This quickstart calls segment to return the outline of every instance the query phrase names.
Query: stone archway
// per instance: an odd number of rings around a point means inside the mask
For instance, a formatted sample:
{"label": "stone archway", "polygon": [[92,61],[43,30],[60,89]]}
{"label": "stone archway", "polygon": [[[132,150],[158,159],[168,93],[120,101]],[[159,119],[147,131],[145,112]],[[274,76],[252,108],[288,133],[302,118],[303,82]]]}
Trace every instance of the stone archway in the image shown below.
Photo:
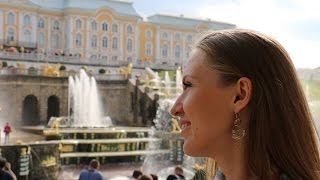
{"label": "stone archway", "polygon": [[59,109],[60,105],[60,103],[58,97],[54,95],[53,95],[49,97],[47,103],[47,121],[49,121],[51,117],[59,117],[60,115]]}
{"label": "stone archway", "polygon": [[39,110],[39,106],[37,97],[33,95],[30,95],[26,96],[23,102],[23,107],[22,120],[22,124],[25,125],[40,125]]}

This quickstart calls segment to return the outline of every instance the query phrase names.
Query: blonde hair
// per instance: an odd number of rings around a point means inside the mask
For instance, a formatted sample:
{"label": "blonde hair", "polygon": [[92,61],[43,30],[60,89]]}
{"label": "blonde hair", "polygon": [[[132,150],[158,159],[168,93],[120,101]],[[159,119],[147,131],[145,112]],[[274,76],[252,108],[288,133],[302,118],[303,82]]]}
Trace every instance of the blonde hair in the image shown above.
{"label": "blonde hair", "polygon": [[[318,135],[306,99],[299,81],[293,64],[288,54],[285,50],[278,42],[271,38],[253,31],[247,30],[233,29],[235,30],[214,31],[204,34],[202,38],[196,43],[195,48],[201,49],[207,54],[206,63],[209,67],[218,71],[220,83],[225,86],[233,84],[241,77],[246,77],[250,79],[252,83],[252,97],[248,106],[250,113],[249,122],[244,139],[244,154],[247,173],[262,180],[272,179],[275,174],[284,172],[292,179],[303,179],[316,180],[320,179],[320,164],[318,140]],[[207,176],[212,178],[217,168],[217,164],[212,160],[208,159]]]}

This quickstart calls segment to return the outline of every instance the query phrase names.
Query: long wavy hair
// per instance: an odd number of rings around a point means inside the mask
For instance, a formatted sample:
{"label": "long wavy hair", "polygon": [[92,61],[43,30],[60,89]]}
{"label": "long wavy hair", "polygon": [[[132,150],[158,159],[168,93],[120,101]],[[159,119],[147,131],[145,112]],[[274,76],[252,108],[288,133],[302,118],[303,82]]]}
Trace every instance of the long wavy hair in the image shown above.
{"label": "long wavy hair", "polygon": [[[248,106],[250,113],[249,121],[244,142],[244,155],[247,173],[262,180],[274,179],[274,174],[284,172],[292,179],[320,180],[320,162],[318,138],[316,127],[311,115],[306,98],[304,94],[294,66],[286,50],[274,39],[250,30],[233,29],[235,30],[214,31],[205,33],[195,45],[195,48],[199,48],[205,52],[207,56],[205,63],[209,67],[218,71],[220,82],[226,86],[233,84],[241,77],[246,77],[250,79],[252,84],[252,95],[251,100]],[[216,164],[213,159],[209,161],[207,176],[212,178],[217,168]]]}

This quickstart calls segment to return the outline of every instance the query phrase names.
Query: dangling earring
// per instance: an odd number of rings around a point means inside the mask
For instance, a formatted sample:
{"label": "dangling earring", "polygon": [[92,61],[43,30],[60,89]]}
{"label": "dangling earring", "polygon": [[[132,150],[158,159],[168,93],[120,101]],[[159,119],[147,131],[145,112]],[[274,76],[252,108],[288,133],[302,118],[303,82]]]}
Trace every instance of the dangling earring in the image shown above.
{"label": "dangling earring", "polygon": [[232,138],[238,140],[244,137],[245,135],[245,130],[240,126],[241,124],[240,114],[239,113],[235,113],[235,118],[234,125],[232,131]]}

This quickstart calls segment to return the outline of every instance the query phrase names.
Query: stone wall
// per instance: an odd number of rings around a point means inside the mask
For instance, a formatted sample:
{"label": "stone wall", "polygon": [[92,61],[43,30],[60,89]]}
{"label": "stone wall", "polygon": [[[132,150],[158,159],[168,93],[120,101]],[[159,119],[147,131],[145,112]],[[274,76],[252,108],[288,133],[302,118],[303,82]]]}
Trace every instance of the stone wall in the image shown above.
{"label": "stone wall", "polygon": [[[36,97],[38,101],[38,105],[37,110],[41,121],[32,125],[47,125],[48,98],[53,95],[57,97],[59,101],[59,116],[68,116],[68,79],[66,78],[35,76],[22,76],[16,75],[14,76],[0,75],[0,103],[1,111],[0,115],[1,123],[0,125],[3,126],[5,122],[9,122],[14,125],[17,126],[23,125],[22,119],[24,99],[29,95],[32,95]],[[109,115],[116,124],[129,125],[133,125],[134,113],[133,109],[135,108],[132,102],[132,96],[134,85],[128,83],[128,80],[110,80],[106,81],[98,81],[97,84],[104,106],[105,115]]]}

